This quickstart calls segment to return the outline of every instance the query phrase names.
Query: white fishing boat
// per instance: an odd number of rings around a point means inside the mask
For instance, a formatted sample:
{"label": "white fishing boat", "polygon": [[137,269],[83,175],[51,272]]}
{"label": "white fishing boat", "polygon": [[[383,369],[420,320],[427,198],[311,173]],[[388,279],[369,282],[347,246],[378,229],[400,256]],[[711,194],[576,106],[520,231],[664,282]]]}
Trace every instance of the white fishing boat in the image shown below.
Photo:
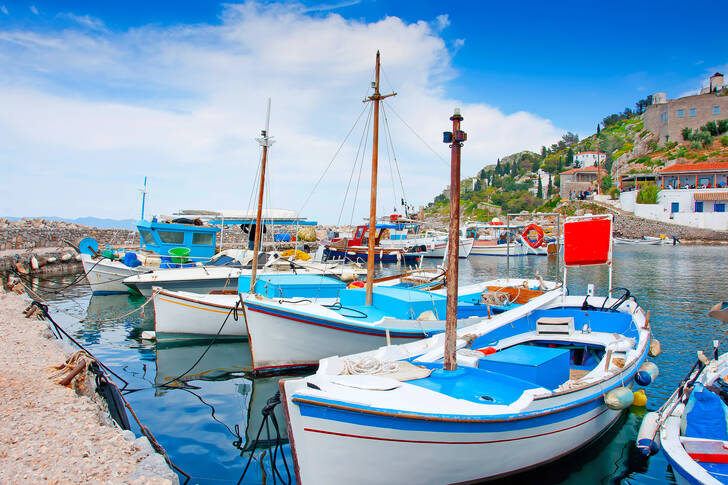
{"label": "white fishing boat", "polygon": [[[547,292],[511,310],[458,329],[459,291],[456,280],[448,280],[446,333],[408,344],[387,346],[361,354],[321,359],[315,376],[280,381],[281,400],[285,410],[298,483],[390,483],[393,479],[420,484],[466,483],[505,476],[552,461],[587,444],[605,433],[632,402],[631,382],[647,357],[651,334],[647,316],[626,291],[620,298],[567,295],[564,289]],[[565,226],[565,266],[609,264],[611,285],[611,216],[567,220]],[[455,111],[452,134],[445,137],[453,150],[451,180],[451,237],[457,238],[460,148],[465,138],[460,130],[461,115]],[[448,270],[457,274],[458,260],[454,251],[449,254]]]}
{"label": "white fishing boat", "polygon": [[[363,287],[341,289],[333,299],[287,298],[267,298],[260,294],[242,295],[255,373],[277,371],[289,368],[314,365],[320,358],[337,353],[352,353],[374,348],[391,339],[397,342],[411,341],[445,331],[445,292],[443,288],[442,273],[433,277],[394,276],[375,281],[373,275],[374,239],[370,237],[367,280]],[[501,305],[491,304],[491,294],[505,293],[507,287],[518,287],[522,289],[507,288],[524,296],[541,294],[544,286],[541,280],[498,280],[471,285],[462,289],[462,296],[457,305],[458,325],[469,325],[488,317],[494,311],[500,311],[518,304],[508,297]],[[448,253],[457,259],[459,244],[459,219],[451,214],[449,224],[455,224],[455,234],[449,233]],[[379,54],[377,54],[373,95],[368,98],[373,101],[374,121],[382,96],[379,92]],[[369,233],[374,233],[376,215],[376,181],[372,179]],[[457,281],[457,269],[448,264],[447,279]],[[372,172],[376,174],[377,158],[373,149]],[[375,123],[373,146],[378,146],[377,130]]]}
{"label": "white fishing boat", "polygon": [[[232,265],[208,265],[186,268],[149,271],[124,279],[123,284],[134,291],[148,297],[152,295],[152,288],[157,287],[172,291],[179,291],[204,294],[216,291],[237,291],[239,278],[249,278],[252,273],[252,251],[249,257],[243,259],[242,264]],[[335,262],[302,261],[291,258],[282,258],[274,254],[260,253],[258,268],[264,274],[284,274],[288,273],[307,274],[324,274],[340,278],[346,281],[353,281],[359,275],[365,273],[365,269],[358,265]]]}
{"label": "white fishing boat", "polygon": [[131,276],[140,274],[149,270],[149,268],[144,266],[138,266],[134,267],[128,266],[121,261],[102,257],[97,258],[85,253],[81,253],[81,260],[87,281],[91,288],[93,294],[104,294],[127,293],[128,289],[124,284],[123,280]]}
{"label": "white fishing boat", "polygon": [[[673,471],[678,484],[692,484],[715,485],[728,483],[728,407],[726,403],[728,392],[728,353],[717,354],[722,339],[713,341],[712,353],[698,352],[698,359],[672,395],[658,410],[645,415],[638,434],[637,447],[647,456],[662,450]],[[720,302],[712,308],[709,315],[724,323],[728,323],[728,302]]]}
{"label": "white fishing boat", "polygon": [[[394,223],[393,227],[390,231],[390,237],[386,239],[380,239],[380,246],[387,249],[396,248],[405,250],[407,252],[420,252],[424,258],[436,258],[440,259],[444,257],[448,244],[448,238],[446,232],[431,230],[420,232],[418,221],[408,220],[399,218],[394,221],[389,221]],[[459,251],[458,256],[463,259],[468,257],[473,248],[474,238],[461,237],[459,243]]]}
{"label": "white fishing boat", "polygon": [[626,238],[614,236],[614,244],[637,245],[661,245],[665,243],[666,239],[662,237],[651,237],[645,236],[641,238]]}
{"label": "white fishing boat", "polygon": [[[236,278],[236,289],[220,291],[204,294],[182,291],[173,291],[160,288],[153,288],[153,303],[155,311],[155,334],[158,341],[185,340],[199,338],[248,338],[247,324],[242,313],[241,294],[248,294],[250,287],[250,274]],[[337,293],[347,286],[339,280],[319,274],[267,273],[263,272],[256,280],[256,293],[272,298],[287,298],[292,297],[333,299]]]}

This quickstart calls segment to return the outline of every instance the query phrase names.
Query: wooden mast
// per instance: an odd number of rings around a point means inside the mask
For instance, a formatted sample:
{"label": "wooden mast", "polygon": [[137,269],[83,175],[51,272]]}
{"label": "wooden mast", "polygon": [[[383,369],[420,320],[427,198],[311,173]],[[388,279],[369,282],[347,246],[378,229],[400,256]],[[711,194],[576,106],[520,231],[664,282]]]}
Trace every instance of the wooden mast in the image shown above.
{"label": "wooden mast", "polygon": [[365,101],[374,101],[372,160],[370,200],[369,232],[367,260],[366,305],[372,305],[373,293],[373,284],[374,262],[375,256],[374,252],[376,235],[376,213],[377,191],[378,159],[378,146],[379,102],[383,99],[397,94],[393,93],[386,95],[381,95],[379,90],[380,72],[380,53],[378,50],[376,54],[375,75],[375,80],[373,84],[374,91],[373,95],[368,97]]}
{"label": "wooden mast", "polygon": [[448,251],[447,278],[446,321],[446,337],[444,351],[443,370],[448,371],[457,370],[456,349],[457,315],[458,283],[458,265],[460,214],[460,163],[462,142],[467,139],[466,134],[460,130],[460,123],[463,119],[458,108],[455,108],[453,116],[449,118],[453,123],[451,132],[444,132],[444,142],[450,143],[451,153],[450,211],[449,218]]}
{"label": "wooden mast", "polygon": [[268,135],[269,129],[271,99],[268,98],[265,129],[261,133],[261,137],[256,139],[262,147],[261,173],[256,221],[256,229],[254,239],[254,243],[251,278],[250,294],[255,294],[255,288],[257,272],[257,266],[260,243],[262,236],[262,214],[267,156],[267,150],[275,141]]}

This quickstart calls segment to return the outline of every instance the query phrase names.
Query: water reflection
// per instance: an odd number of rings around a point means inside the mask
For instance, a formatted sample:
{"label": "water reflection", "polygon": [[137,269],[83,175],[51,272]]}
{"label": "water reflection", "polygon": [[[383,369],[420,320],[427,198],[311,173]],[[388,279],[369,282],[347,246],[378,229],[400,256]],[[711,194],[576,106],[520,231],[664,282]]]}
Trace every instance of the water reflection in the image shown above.
{"label": "water reflection", "polygon": [[[186,345],[158,344],[141,340],[141,331],[153,329],[153,307],[149,305],[121,320],[107,320],[136,309],[145,302],[146,298],[127,295],[91,296],[87,286],[74,286],[61,296],[50,292],[74,281],[75,275],[32,280],[31,285],[63,313],[54,313],[54,318],[75,337],[86,344],[102,361],[129,381],[128,399],[143,422],[149,427],[177,465],[194,477],[192,483],[237,483],[252,446],[257,445],[256,457],[245,483],[262,483],[265,477],[271,478],[271,439],[264,430],[257,444],[255,439],[262,420],[262,408],[277,389],[278,377],[251,379],[246,373],[250,367],[250,353],[246,342],[223,342],[214,344],[201,360],[195,364],[207,347],[206,341]],[[655,336],[662,341],[663,354],[655,360],[660,368],[660,378],[648,390],[648,409],[655,409],[667,398],[694,361],[696,349],[705,348],[716,335],[723,334],[719,322],[708,319],[706,313],[713,302],[726,299],[724,282],[728,274],[728,268],[720,263],[726,252],[724,247],[666,246],[616,246],[615,250],[613,286],[627,287],[650,312]],[[674,483],[674,477],[661,453],[646,461],[634,451],[633,443],[644,410],[633,409],[606,435],[582,451],[528,473],[507,479],[503,483],[539,481],[547,484],[566,483]],[[544,279],[559,280],[563,269],[554,258],[538,257],[500,258],[494,257],[472,257],[459,263],[461,283],[507,276],[525,278],[540,274]],[[598,295],[607,291],[608,273],[602,266],[568,270],[569,289],[572,294],[584,294],[587,284],[594,283]],[[158,387],[185,373],[172,387]],[[280,424],[285,422],[280,405],[275,411]],[[384,275],[397,270],[392,266],[380,269]],[[426,266],[435,267],[440,261],[425,261]]]}

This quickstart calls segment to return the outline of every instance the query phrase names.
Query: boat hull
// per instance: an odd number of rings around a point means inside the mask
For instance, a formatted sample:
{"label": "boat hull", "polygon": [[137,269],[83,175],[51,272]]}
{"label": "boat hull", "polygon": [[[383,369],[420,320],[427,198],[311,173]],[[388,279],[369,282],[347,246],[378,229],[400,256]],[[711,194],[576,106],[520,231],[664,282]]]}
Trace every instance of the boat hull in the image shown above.
{"label": "boat hull", "polygon": [[470,255],[475,256],[523,256],[529,254],[525,244],[510,244],[510,249],[507,244],[478,244],[477,240],[474,244]]}
{"label": "boat hull", "polygon": [[149,281],[125,281],[124,284],[134,291],[138,292],[147,297],[152,296],[153,288],[161,286],[165,289],[171,291],[179,291],[203,294],[218,290],[237,290],[238,286],[238,274],[227,277],[217,278],[208,278],[169,280],[161,282]]}
{"label": "boat hull", "polygon": [[124,279],[148,271],[148,268],[138,267],[135,268],[129,267],[118,261],[112,261],[107,259],[97,260],[92,259],[90,255],[82,254],[81,259],[88,283],[91,287],[93,294],[107,294],[128,293],[129,289],[123,282]]}
{"label": "boat hull", "polygon": [[[262,305],[245,300],[245,311],[254,371],[259,373],[280,371],[288,368],[314,366],[318,364],[319,359],[332,355],[343,355],[361,352],[386,345],[386,334],[384,328],[348,325],[316,318],[274,310]],[[418,340],[432,334],[417,328],[407,332],[399,331],[390,333],[391,341],[398,344]]]}
{"label": "boat hull", "polygon": [[536,420],[485,423],[418,421],[388,416],[371,416],[349,411],[309,406],[302,402],[288,399],[287,409],[295,438],[294,444],[300,473],[300,483],[344,483],[391,484],[391,477],[406,477],[406,483],[431,484],[456,483],[495,478],[523,471],[557,459],[589,443],[607,431],[619,418],[621,412],[608,409],[602,399]]}
{"label": "boat hull", "polygon": [[[350,248],[346,250],[327,247],[324,250],[324,257],[328,260],[341,260],[355,262],[364,262],[368,260],[368,254],[366,249],[362,250],[358,249]],[[412,253],[388,252],[380,250],[375,252],[375,262],[388,263],[397,263],[398,261],[409,265],[417,265],[425,253]]]}
{"label": "boat hull", "polygon": [[[235,338],[242,339],[248,337],[247,329],[241,310],[237,322],[231,313],[238,299],[237,295],[216,295],[212,298],[208,295],[180,294],[174,294],[168,291],[161,290],[154,293],[153,298],[155,313],[155,330],[157,339],[169,341],[196,338],[210,338],[217,335],[222,338]],[[228,321],[222,326],[226,316]]]}

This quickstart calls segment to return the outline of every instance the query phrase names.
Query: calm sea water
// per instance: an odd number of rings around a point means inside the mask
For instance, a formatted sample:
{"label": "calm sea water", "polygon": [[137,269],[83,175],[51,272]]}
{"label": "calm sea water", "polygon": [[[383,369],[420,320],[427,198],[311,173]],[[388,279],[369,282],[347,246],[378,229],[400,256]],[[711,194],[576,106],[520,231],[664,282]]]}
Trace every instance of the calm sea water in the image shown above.
{"label": "calm sea water", "polygon": [[[205,344],[163,346],[141,340],[141,331],[154,329],[152,306],[121,320],[99,322],[128,312],[145,302],[145,298],[126,295],[91,296],[88,286],[78,285],[58,296],[46,295],[58,311],[51,311],[57,322],[89,348],[99,359],[129,382],[126,397],[144,424],[150,428],[176,465],[193,477],[190,483],[211,484],[237,483],[261,422],[260,410],[277,389],[277,378],[251,379],[246,375],[250,362],[249,351],[245,342],[215,344],[189,375],[184,387],[161,389],[158,385],[189,370],[205,349]],[[648,410],[655,409],[666,399],[695,360],[695,350],[704,348],[724,331],[717,322],[706,317],[707,311],[714,302],[725,299],[728,267],[721,263],[728,250],[722,247],[703,246],[649,247],[615,246],[613,286],[628,287],[643,306],[650,310],[655,336],[661,341],[663,352],[655,361],[661,369],[658,381],[648,388]],[[644,409],[632,408],[609,434],[587,448],[552,464],[501,482],[554,484],[615,483],[675,483],[672,473],[661,453],[647,460],[637,453],[633,445]],[[506,276],[509,270],[512,277],[532,277],[538,272],[545,279],[558,279],[563,270],[554,259],[531,257],[512,258],[508,268],[505,258],[475,257],[460,263],[461,283]],[[596,284],[596,294],[604,294],[608,285],[608,274],[605,268],[584,268],[568,271],[570,294],[584,294],[588,283]],[[252,465],[243,483],[272,483],[265,430]],[[72,282],[73,276],[34,281],[40,291],[45,287]]]}

